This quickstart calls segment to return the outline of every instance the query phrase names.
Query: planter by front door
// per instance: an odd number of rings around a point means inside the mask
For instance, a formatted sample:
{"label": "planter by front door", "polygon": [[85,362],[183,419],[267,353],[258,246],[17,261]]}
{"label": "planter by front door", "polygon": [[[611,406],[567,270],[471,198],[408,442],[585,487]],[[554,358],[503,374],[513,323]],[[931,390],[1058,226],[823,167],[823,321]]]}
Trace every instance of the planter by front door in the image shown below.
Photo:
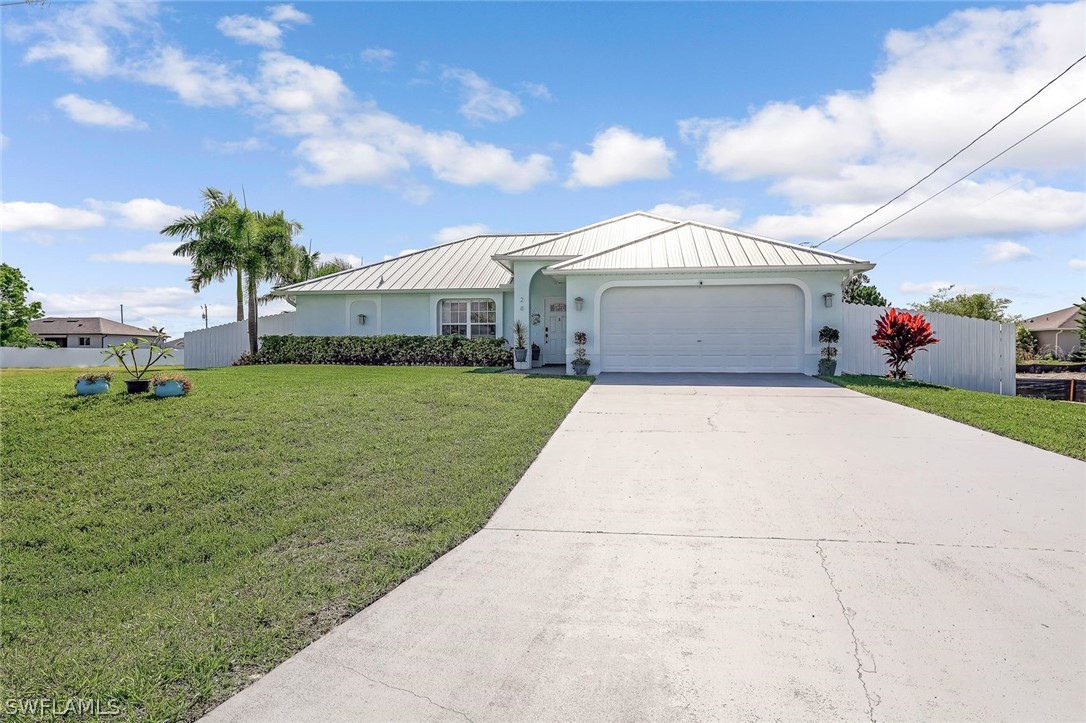
{"label": "planter by front door", "polygon": [[545,318],[544,341],[542,351],[543,363],[550,363],[565,364],[566,360],[565,352],[566,332],[566,303],[564,298],[545,298]]}

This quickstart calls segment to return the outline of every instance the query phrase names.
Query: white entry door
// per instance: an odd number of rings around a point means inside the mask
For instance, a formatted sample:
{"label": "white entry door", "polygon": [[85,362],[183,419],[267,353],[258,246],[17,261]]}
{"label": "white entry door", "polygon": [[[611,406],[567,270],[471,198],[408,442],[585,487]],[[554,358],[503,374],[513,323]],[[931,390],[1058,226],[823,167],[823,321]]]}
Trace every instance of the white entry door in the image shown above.
{"label": "white entry door", "polygon": [[601,304],[601,370],[608,371],[801,372],[804,352],[804,307],[802,292],[794,285],[615,287],[604,292]]}
{"label": "white entry door", "polygon": [[566,338],[566,304],[564,298],[546,298],[544,318],[545,322],[543,347],[541,353],[541,359],[543,363],[559,363],[564,364],[566,360],[565,350]]}

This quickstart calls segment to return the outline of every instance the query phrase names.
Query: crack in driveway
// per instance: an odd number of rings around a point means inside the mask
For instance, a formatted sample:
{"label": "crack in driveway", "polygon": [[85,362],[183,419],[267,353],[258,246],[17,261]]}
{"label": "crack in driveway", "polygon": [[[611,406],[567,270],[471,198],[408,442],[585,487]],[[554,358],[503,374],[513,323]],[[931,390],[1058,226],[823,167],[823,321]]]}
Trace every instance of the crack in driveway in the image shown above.
{"label": "crack in driveway", "polygon": [[[827,566],[827,557],[819,539],[815,544],[816,550],[820,558],[822,568],[834,592],[842,613],[850,632],[853,644],[853,654],[857,665],[856,670],[858,678],[863,690],[867,704],[867,714],[871,723],[875,723],[874,708],[881,704],[881,698],[876,694],[870,693],[864,673],[877,674],[877,665],[873,655],[859,640],[852,619],[854,610],[850,616],[850,609],[842,602],[841,591],[837,586],[832,575]],[[864,666],[861,655],[861,647],[871,659],[872,668],[868,669]]]}

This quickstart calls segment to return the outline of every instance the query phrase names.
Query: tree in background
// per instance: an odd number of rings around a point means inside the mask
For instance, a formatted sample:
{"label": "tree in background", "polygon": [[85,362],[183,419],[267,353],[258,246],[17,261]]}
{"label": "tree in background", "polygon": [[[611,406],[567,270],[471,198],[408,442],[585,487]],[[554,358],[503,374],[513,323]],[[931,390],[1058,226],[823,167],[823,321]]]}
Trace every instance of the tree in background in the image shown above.
{"label": "tree in background", "polygon": [[884,348],[890,370],[886,376],[893,379],[904,379],[908,376],[905,365],[912,360],[916,352],[928,346],[938,343],[939,339],[934,337],[930,323],[920,313],[901,312],[890,307],[876,322],[876,330],[871,339],[877,347]]}
{"label": "tree in background", "polygon": [[1016,327],[1016,358],[1023,361],[1031,359],[1036,354],[1038,342],[1037,337],[1027,328],[1019,323]]}
{"label": "tree in background", "polygon": [[40,302],[27,303],[26,296],[32,289],[19,269],[4,263],[0,265],[0,346],[26,347],[44,345],[43,341],[28,330],[29,321],[45,316]]}
{"label": "tree in background", "polygon": [[1082,297],[1080,303],[1074,305],[1079,309],[1078,322],[1078,333],[1080,344],[1078,349],[1072,354],[1071,359],[1074,361],[1086,361],[1086,297]]}
{"label": "tree in background", "polygon": [[149,329],[153,334],[156,341],[164,340],[168,336],[164,328],[160,326],[150,326]]}
{"label": "tree in background", "polygon": [[[352,264],[344,258],[334,257],[327,261],[322,261],[320,252],[296,243],[293,248],[291,258],[281,274],[274,282],[275,287],[298,283],[347,270],[352,268]],[[260,303],[267,303],[278,297],[273,292],[260,297]],[[296,297],[284,296],[285,300],[294,305]]]}
{"label": "tree in background", "polygon": [[245,225],[240,218],[245,212],[232,194],[227,194],[209,186],[200,192],[204,202],[203,213],[184,216],[161,230],[161,235],[182,238],[182,242],[172,254],[192,259],[192,273],[188,279],[194,292],[198,292],[215,281],[224,281],[232,272],[236,277],[237,321],[244,320],[244,290],[241,263],[241,250],[244,240],[238,234],[243,232]]}
{"label": "tree in background", "polygon": [[842,299],[844,303],[886,307],[892,305],[877,289],[875,285],[871,283],[869,277],[863,273],[858,273],[846,280],[842,285]]}
{"label": "tree in background", "polygon": [[931,313],[940,313],[999,322],[1018,321],[1018,317],[1006,314],[1006,309],[1012,303],[1010,299],[994,297],[991,293],[958,294],[952,297],[950,293],[954,287],[949,286],[939,290],[925,302],[910,305],[914,310]]}

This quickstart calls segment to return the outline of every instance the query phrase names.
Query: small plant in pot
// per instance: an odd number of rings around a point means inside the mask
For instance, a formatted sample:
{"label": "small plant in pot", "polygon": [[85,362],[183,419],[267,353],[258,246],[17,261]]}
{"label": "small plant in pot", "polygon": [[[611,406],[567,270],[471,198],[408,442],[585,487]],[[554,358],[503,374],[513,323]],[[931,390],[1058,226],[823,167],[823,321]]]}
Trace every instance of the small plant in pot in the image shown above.
{"label": "small plant in pot", "polygon": [[576,331],[573,336],[576,347],[574,358],[571,363],[576,375],[585,375],[591,362],[585,355],[585,346],[587,342],[587,333],[582,331]]}
{"label": "small plant in pot", "polygon": [[76,378],[75,385],[75,391],[78,396],[83,396],[96,395],[106,393],[110,390],[110,383],[112,379],[112,372],[106,372],[102,373],[89,373],[83,374]]}
{"label": "small plant in pot", "polygon": [[519,320],[514,322],[512,329],[514,337],[514,357],[516,362],[521,363],[527,360],[527,327]]}
{"label": "small plant in pot", "polygon": [[192,390],[193,386],[192,382],[186,377],[180,374],[157,374],[149,380],[156,397],[173,397],[186,395]]}
{"label": "small plant in pot", "polygon": [[541,349],[539,345],[535,343],[531,343],[531,354],[532,366],[535,367],[541,366],[540,362],[541,354]]}
{"label": "small plant in pot", "polygon": [[145,377],[150,367],[162,359],[172,357],[172,349],[168,347],[163,348],[151,343],[145,338],[138,338],[132,341],[117,345],[111,345],[101,353],[109,360],[116,360],[132,378],[124,380],[129,394],[148,392],[151,380]]}
{"label": "small plant in pot", "polygon": [[818,372],[820,376],[834,376],[836,371],[838,350],[835,344],[840,340],[840,334],[838,330],[829,326],[825,326],[820,329],[818,336],[819,341],[823,346],[822,351],[822,355],[819,361]]}

